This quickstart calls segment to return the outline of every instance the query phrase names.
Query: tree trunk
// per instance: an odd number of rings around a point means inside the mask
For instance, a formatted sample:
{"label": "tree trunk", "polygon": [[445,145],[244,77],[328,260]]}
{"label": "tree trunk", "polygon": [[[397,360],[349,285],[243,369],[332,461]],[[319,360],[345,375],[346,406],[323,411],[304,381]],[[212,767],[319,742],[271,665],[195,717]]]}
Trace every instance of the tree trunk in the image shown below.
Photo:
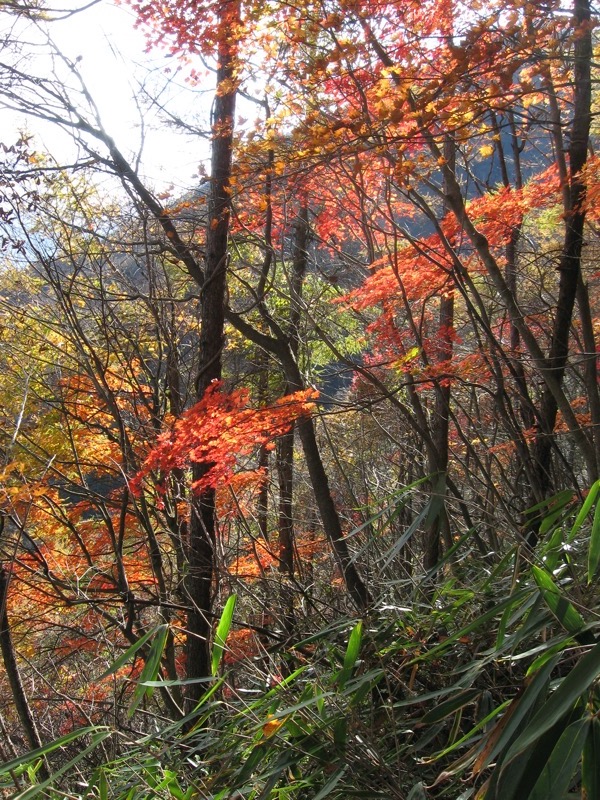
{"label": "tree trunk", "polygon": [[[444,533],[449,539],[449,521],[446,509],[445,501],[449,455],[449,427],[451,388],[450,381],[437,381],[435,385],[435,404],[432,437],[435,447],[435,463],[430,463],[430,472],[435,475],[433,491],[442,496],[442,504],[439,512],[426,532],[425,550],[423,565],[427,572],[433,569],[439,561],[440,556],[441,534]],[[440,298],[439,319],[439,341],[437,357],[437,363],[450,362],[453,353],[454,303],[453,285],[448,293]],[[444,144],[444,156],[450,169],[455,173],[456,149],[453,136],[447,135]]]}
{"label": "tree trunk", "polygon": [[[565,239],[559,265],[559,291],[547,364],[559,386],[563,383],[569,350],[570,332],[575,302],[581,279],[581,264],[585,215],[584,201],[586,188],[580,173],[586,162],[591,121],[591,66],[592,48],[589,0],[574,0],[574,22],[576,29],[574,49],[574,84],[573,117],[569,150],[569,184],[570,192],[569,205],[565,214]],[[551,465],[550,460],[558,409],[557,396],[546,386],[542,398],[540,409],[539,431],[536,439],[535,448],[539,481],[544,496],[552,491]],[[599,467],[596,463],[587,478],[590,482],[596,479]],[[536,544],[537,533],[532,532],[529,543]]]}
{"label": "tree trunk", "polygon": [[[198,378],[196,388],[198,401],[212,382],[221,378],[224,341],[224,315],[227,285],[226,280],[231,204],[230,186],[232,163],[234,119],[237,89],[235,71],[237,50],[235,41],[231,34],[239,19],[239,2],[220,5],[218,63],[212,125],[211,189],[209,199],[206,238],[205,270],[201,296],[201,324]],[[187,600],[191,607],[187,620],[186,663],[187,678],[207,678],[210,674],[210,649],[213,582],[215,575],[215,493],[213,489],[204,489],[193,499],[190,529],[188,573],[185,582]],[[203,692],[203,685],[196,683],[189,686],[186,693],[185,712],[191,711]],[[193,480],[197,481],[205,475],[211,465],[195,464],[193,470]]]}
{"label": "tree trunk", "polygon": [[[4,567],[0,565],[0,649],[14,704],[30,749],[37,749],[43,745],[21,680],[10,631],[7,608],[9,576]],[[40,770],[40,776],[44,779],[48,778],[48,771],[45,763],[43,763]]]}

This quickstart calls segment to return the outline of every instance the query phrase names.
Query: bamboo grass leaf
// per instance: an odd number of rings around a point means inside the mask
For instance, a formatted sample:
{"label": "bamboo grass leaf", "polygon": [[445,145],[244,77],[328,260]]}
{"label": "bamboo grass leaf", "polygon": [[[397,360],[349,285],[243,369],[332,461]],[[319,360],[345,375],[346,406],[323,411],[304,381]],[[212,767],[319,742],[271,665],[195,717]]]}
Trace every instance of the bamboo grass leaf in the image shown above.
{"label": "bamboo grass leaf", "polygon": [[211,670],[213,675],[216,675],[224,652],[226,640],[230,630],[233,618],[237,597],[236,595],[231,595],[228,599],[223,610],[215,635],[211,659]]}
{"label": "bamboo grass leaf", "polygon": [[600,480],[597,480],[592,486],[578,514],[569,534],[569,542],[575,537],[585,520],[596,500],[600,491]]}
{"label": "bamboo grass leaf", "polygon": [[583,751],[582,766],[582,796],[583,800],[591,800],[600,797],[600,720],[595,716],[591,721]]}
{"label": "bamboo grass leaf", "polygon": [[588,571],[587,571],[588,585],[592,582],[598,570],[600,562],[600,502],[596,506],[592,526],[588,552]]}
{"label": "bamboo grass leaf", "polygon": [[600,642],[586,653],[562,681],[558,687],[530,722],[528,726],[512,745],[507,755],[506,765],[514,758],[537,740],[563,717],[587,691],[600,673]]}
{"label": "bamboo grass leaf", "polygon": [[532,568],[532,573],[536,583],[546,604],[561,625],[571,634],[578,634],[585,626],[585,621],[569,600],[562,594],[550,575],[542,569],[534,565]]}
{"label": "bamboo grass leaf", "polygon": [[167,640],[169,629],[169,625],[163,624],[156,629],[156,634],[153,640],[148,653],[145,664],[135,689],[128,713],[129,719],[133,715],[144,697],[151,697],[154,691],[154,687],[146,684],[145,682],[155,681],[159,672],[164,648]]}
{"label": "bamboo grass leaf", "polygon": [[344,688],[351,675],[358,657],[362,638],[363,623],[360,620],[353,629],[350,635],[344,659],[342,668],[338,675],[337,681],[340,689]]}
{"label": "bamboo grass leaf", "polygon": [[149,631],[130,647],[112,664],[110,668],[100,675],[97,681],[100,682],[109,676],[116,673],[123,666],[156,635],[161,626],[159,625]]}
{"label": "bamboo grass leaf", "polygon": [[574,722],[564,730],[536,782],[528,800],[561,800],[567,792],[578,763],[589,731],[591,727],[589,718],[582,718]]}

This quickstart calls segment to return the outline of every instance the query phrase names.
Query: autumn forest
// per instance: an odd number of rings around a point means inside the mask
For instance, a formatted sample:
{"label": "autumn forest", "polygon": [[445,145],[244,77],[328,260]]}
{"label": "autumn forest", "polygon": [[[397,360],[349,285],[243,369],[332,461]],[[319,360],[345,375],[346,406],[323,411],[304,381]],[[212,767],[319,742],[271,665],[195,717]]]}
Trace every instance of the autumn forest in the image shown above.
{"label": "autumn forest", "polygon": [[[91,13],[85,2],[66,10],[53,0],[16,0],[1,5],[0,112],[20,121],[19,133],[0,136],[0,797],[30,800],[308,800],[359,798],[398,800],[600,800],[600,155],[599,37],[590,0],[296,0],[123,0],[132,28],[145,37],[146,51],[170,56],[156,83],[139,81],[131,108],[159,120],[165,153],[186,138],[190,161],[210,160],[185,187],[158,188],[145,174],[141,156],[111,130],[84,78],[80,58],[53,39],[59,20]],[[64,143],[54,149],[34,134],[40,124]],[[195,102],[172,104],[181,86]]]}

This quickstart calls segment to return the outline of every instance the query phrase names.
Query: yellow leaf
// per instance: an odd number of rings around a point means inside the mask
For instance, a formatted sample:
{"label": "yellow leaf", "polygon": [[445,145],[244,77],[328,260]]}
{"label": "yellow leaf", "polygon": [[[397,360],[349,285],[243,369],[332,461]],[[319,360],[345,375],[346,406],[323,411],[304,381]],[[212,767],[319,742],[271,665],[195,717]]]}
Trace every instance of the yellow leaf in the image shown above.
{"label": "yellow leaf", "polygon": [[279,719],[271,718],[263,725],[262,730],[264,738],[269,738],[272,736],[281,728],[285,721],[285,718]]}

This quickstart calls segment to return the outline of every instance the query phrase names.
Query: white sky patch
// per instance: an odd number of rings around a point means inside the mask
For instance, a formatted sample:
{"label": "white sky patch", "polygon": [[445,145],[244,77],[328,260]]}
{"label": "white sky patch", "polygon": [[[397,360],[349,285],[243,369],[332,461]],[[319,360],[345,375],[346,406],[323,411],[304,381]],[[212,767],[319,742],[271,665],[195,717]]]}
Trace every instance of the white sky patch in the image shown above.
{"label": "white sky patch", "polygon": [[[202,167],[206,168],[209,152],[208,140],[198,135],[183,132],[166,119],[170,115],[182,119],[195,128],[206,131],[212,98],[213,76],[207,75],[206,87],[192,87],[187,85],[177,59],[156,48],[151,53],[145,53],[146,43],[142,30],[135,29],[135,17],[127,6],[118,6],[108,0],[104,0],[85,10],[71,15],[55,14],[58,18],[47,25],[47,31],[61,54],[74,63],[98,109],[104,128],[124,154],[134,162],[139,157],[139,172],[159,192],[173,184],[175,194],[197,185]],[[4,144],[10,144],[20,127],[35,135],[36,148],[47,151],[59,162],[68,162],[76,153],[68,136],[51,125],[32,118],[27,119],[3,108],[0,100]],[[62,75],[63,65],[49,55],[43,32],[27,21],[16,22],[13,15],[4,12],[0,17],[2,36],[11,31],[12,37],[25,42],[21,54],[27,57],[27,72],[49,78],[53,70]],[[51,0],[51,7],[69,9],[83,5],[72,0]],[[167,110],[167,116],[159,109],[158,103]]]}

